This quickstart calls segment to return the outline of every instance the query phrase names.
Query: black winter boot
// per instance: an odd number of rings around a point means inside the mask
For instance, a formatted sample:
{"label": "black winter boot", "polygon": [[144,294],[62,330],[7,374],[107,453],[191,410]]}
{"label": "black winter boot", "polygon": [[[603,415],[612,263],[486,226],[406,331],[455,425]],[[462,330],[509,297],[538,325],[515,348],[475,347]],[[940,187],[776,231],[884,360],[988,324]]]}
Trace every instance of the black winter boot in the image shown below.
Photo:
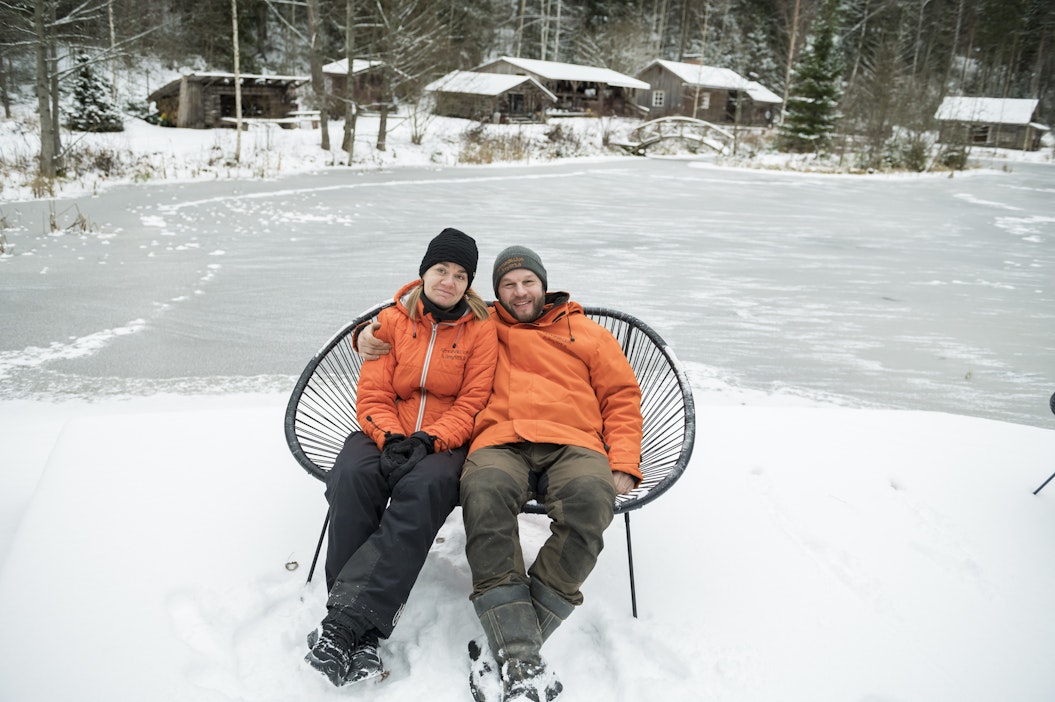
{"label": "black winter boot", "polygon": [[328,678],[333,685],[340,686],[344,684],[351,668],[352,651],[357,643],[354,634],[337,622],[324,620],[320,628],[309,634],[308,641],[311,648],[305,659],[307,663]]}
{"label": "black winter boot", "polygon": [[328,616],[319,628],[308,634],[309,654],[304,658],[311,666],[323,674],[337,687],[362,681],[383,675],[383,665],[378,652],[378,635],[372,630],[358,637],[340,618]]}

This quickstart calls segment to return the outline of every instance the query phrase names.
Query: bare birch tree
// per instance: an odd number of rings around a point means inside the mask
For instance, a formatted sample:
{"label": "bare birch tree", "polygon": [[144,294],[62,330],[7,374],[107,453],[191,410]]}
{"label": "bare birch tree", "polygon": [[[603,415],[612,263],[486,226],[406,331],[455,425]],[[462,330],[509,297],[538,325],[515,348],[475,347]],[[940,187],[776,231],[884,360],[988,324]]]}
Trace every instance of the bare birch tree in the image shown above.
{"label": "bare birch tree", "polygon": [[318,33],[319,16],[318,9],[318,0],[307,0],[307,12],[309,45],[311,69],[311,81],[315,98],[320,111],[321,148],[326,151],[330,150],[330,144],[328,124],[328,103],[322,68],[321,48]]}
{"label": "bare birch tree", "polygon": [[238,25],[238,15],[237,0],[231,0],[234,81],[235,97],[235,117],[236,137],[235,162],[240,162],[241,146],[242,123],[241,85],[239,40]]}
{"label": "bare birch tree", "polygon": [[354,87],[355,83],[354,67],[356,4],[355,0],[346,0],[345,25],[345,59],[347,63],[347,70],[345,104],[345,123],[342,149],[348,153],[348,165],[352,166],[354,151],[354,145],[358,112],[358,105],[355,99]]}

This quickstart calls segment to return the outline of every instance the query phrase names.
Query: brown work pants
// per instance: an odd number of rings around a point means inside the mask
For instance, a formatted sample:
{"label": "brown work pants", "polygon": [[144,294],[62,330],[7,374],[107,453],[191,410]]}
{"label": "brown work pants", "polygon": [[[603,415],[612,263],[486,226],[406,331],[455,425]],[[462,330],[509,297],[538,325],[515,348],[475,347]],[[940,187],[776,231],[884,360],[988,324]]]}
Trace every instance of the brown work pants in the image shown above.
{"label": "brown work pants", "polygon": [[[530,584],[529,578],[538,580],[574,606],[582,603],[581,585],[592,570],[603,547],[603,533],[612,520],[616,493],[607,456],[595,451],[575,446],[521,442],[477,449],[468,456],[461,478],[461,501],[467,540],[466,552],[473,579],[472,599],[498,586],[513,584]],[[517,520],[522,506],[533,498],[544,505],[551,522],[551,534],[539,552],[530,570],[526,573]],[[539,480],[544,487],[537,495],[533,491]]]}

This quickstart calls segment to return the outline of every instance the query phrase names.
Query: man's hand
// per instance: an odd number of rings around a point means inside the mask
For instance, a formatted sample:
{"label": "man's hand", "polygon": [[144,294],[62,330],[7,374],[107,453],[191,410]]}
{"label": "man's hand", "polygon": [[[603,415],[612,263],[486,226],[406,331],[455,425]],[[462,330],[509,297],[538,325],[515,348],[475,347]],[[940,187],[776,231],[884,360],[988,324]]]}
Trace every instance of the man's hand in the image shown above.
{"label": "man's hand", "polygon": [[381,356],[390,352],[392,344],[377,340],[374,335],[374,331],[381,328],[380,322],[374,321],[360,332],[356,340],[357,351],[363,356],[364,360],[378,360]]}
{"label": "man's hand", "polygon": [[620,471],[612,471],[613,481],[618,494],[627,494],[634,489],[636,482],[634,478],[627,474]]}

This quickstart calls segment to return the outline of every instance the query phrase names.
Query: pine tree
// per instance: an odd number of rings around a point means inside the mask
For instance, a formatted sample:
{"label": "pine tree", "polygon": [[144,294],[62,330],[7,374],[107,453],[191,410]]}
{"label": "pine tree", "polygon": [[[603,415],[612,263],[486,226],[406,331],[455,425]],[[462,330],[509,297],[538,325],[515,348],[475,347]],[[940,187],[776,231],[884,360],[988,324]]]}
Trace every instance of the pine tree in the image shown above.
{"label": "pine tree", "polygon": [[73,91],[73,101],[69,123],[71,129],[90,132],[110,132],[123,131],[122,119],[114,104],[107,86],[103,80],[92,70],[89,57],[83,54],[77,57],[78,68]]}
{"label": "pine tree", "polygon": [[827,148],[831,141],[839,114],[838,109],[842,68],[835,37],[836,31],[836,6],[834,0],[828,0],[813,37],[804,51],[794,71],[794,77],[778,142],[779,148],[785,151],[808,152],[819,152]]}

